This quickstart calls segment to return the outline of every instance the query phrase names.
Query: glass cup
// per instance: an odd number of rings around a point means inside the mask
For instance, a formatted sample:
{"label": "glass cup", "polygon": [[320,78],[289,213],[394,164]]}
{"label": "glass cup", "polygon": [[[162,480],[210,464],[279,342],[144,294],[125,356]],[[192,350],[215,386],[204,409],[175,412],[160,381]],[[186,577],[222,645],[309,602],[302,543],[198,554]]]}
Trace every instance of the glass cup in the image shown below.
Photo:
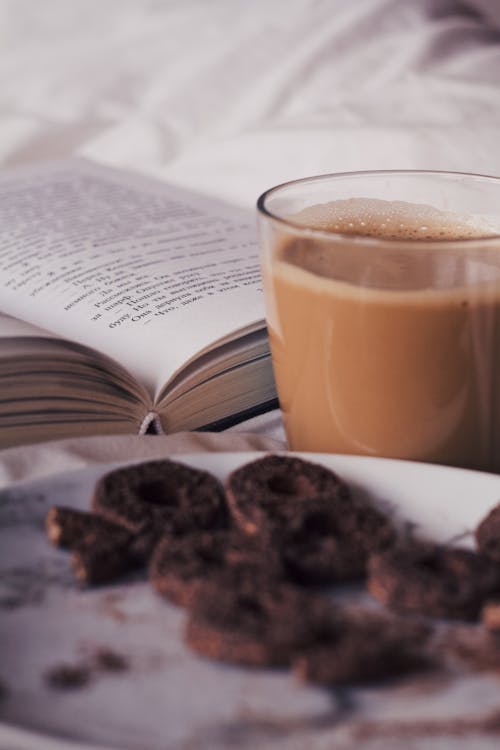
{"label": "glass cup", "polygon": [[477,175],[423,171],[388,171],[325,175],[293,181],[268,190],[258,200],[259,231],[267,318],[276,383],[290,450],[363,454],[432,462],[500,472],[500,179]]}

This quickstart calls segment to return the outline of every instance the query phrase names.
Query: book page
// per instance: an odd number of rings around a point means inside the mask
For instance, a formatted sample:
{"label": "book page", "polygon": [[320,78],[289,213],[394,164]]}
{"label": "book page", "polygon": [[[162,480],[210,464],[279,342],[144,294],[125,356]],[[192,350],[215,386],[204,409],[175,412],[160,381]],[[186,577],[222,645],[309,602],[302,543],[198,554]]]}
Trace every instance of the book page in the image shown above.
{"label": "book page", "polygon": [[216,340],[264,318],[264,308],[254,220],[237,209],[156,181],[78,160],[7,172],[0,176],[0,309],[4,312],[94,348],[118,360],[155,396],[163,384],[184,362]]}
{"label": "book page", "polygon": [[148,413],[152,419],[150,399],[135,379],[114,360],[83,345],[60,338],[41,336],[34,326],[30,335],[29,326],[24,329],[15,322],[13,326],[3,328],[4,334],[0,340],[0,448],[41,440],[55,439],[84,434],[139,433]]}
{"label": "book page", "polygon": [[47,331],[36,326],[19,319],[0,313],[0,338],[7,337],[54,337],[54,335]]}

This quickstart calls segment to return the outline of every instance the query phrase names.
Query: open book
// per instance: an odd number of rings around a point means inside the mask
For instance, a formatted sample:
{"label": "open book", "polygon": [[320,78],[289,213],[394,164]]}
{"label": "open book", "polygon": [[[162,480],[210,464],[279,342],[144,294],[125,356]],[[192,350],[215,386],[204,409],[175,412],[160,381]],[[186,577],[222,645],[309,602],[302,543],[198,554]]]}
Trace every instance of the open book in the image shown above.
{"label": "open book", "polygon": [[152,427],[159,432],[221,427],[277,405],[264,314],[263,294],[253,218],[234,208],[165,184],[79,160],[6,171],[0,178],[0,447],[69,436],[132,432],[143,433]]}

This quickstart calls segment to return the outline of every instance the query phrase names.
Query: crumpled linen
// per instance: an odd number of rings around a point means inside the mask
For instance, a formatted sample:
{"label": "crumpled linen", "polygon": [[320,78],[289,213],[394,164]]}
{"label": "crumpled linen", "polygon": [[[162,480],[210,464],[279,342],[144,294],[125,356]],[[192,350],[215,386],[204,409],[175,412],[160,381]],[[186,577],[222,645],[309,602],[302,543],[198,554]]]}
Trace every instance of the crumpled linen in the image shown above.
{"label": "crumpled linen", "polygon": [[145,171],[252,208],[258,193],[283,180],[320,172],[390,168],[446,169],[500,174],[500,152],[497,146],[500,120],[500,26],[494,22],[500,14],[491,0],[413,0],[357,0],[352,4],[339,0],[252,0],[187,0],[181,3],[161,3],[148,0],[49,0],[41,4],[27,0],[0,0],[0,165],[79,154],[117,166]]}
{"label": "crumpled linen", "polygon": [[112,436],[75,438],[13,448],[0,451],[0,489],[22,481],[38,479],[100,463],[128,462],[159,459],[177,455],[208,452],[277,451],[282,450],[286,447],[284,441],[252,433],[210,433],[182,432],[167,436]]}
{"label": "crumpled linen", "polygon": [[500,30],[500,3],[496,0],[467,0],[463,7],[467,8],[476,13],[491,27],[496,28]]}

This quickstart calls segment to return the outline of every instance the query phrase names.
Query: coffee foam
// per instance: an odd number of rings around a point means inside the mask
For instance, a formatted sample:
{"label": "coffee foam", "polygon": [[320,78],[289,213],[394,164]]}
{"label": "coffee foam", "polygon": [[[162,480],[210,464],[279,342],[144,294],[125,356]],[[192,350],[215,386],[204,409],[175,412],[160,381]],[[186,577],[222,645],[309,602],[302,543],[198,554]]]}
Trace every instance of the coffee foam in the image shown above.
{"label": "coffee foam", "polygon": [[495,227],[479,218],[466,216],[447,211],[443,211],[426,204],[417,204],[401,201],[392,201],[370,198],[353,198],[313,205],[287,217],[292,223],[327,232],[404,241],[424,240],[429,241],[455,241],[500,236],[500,226]]}

